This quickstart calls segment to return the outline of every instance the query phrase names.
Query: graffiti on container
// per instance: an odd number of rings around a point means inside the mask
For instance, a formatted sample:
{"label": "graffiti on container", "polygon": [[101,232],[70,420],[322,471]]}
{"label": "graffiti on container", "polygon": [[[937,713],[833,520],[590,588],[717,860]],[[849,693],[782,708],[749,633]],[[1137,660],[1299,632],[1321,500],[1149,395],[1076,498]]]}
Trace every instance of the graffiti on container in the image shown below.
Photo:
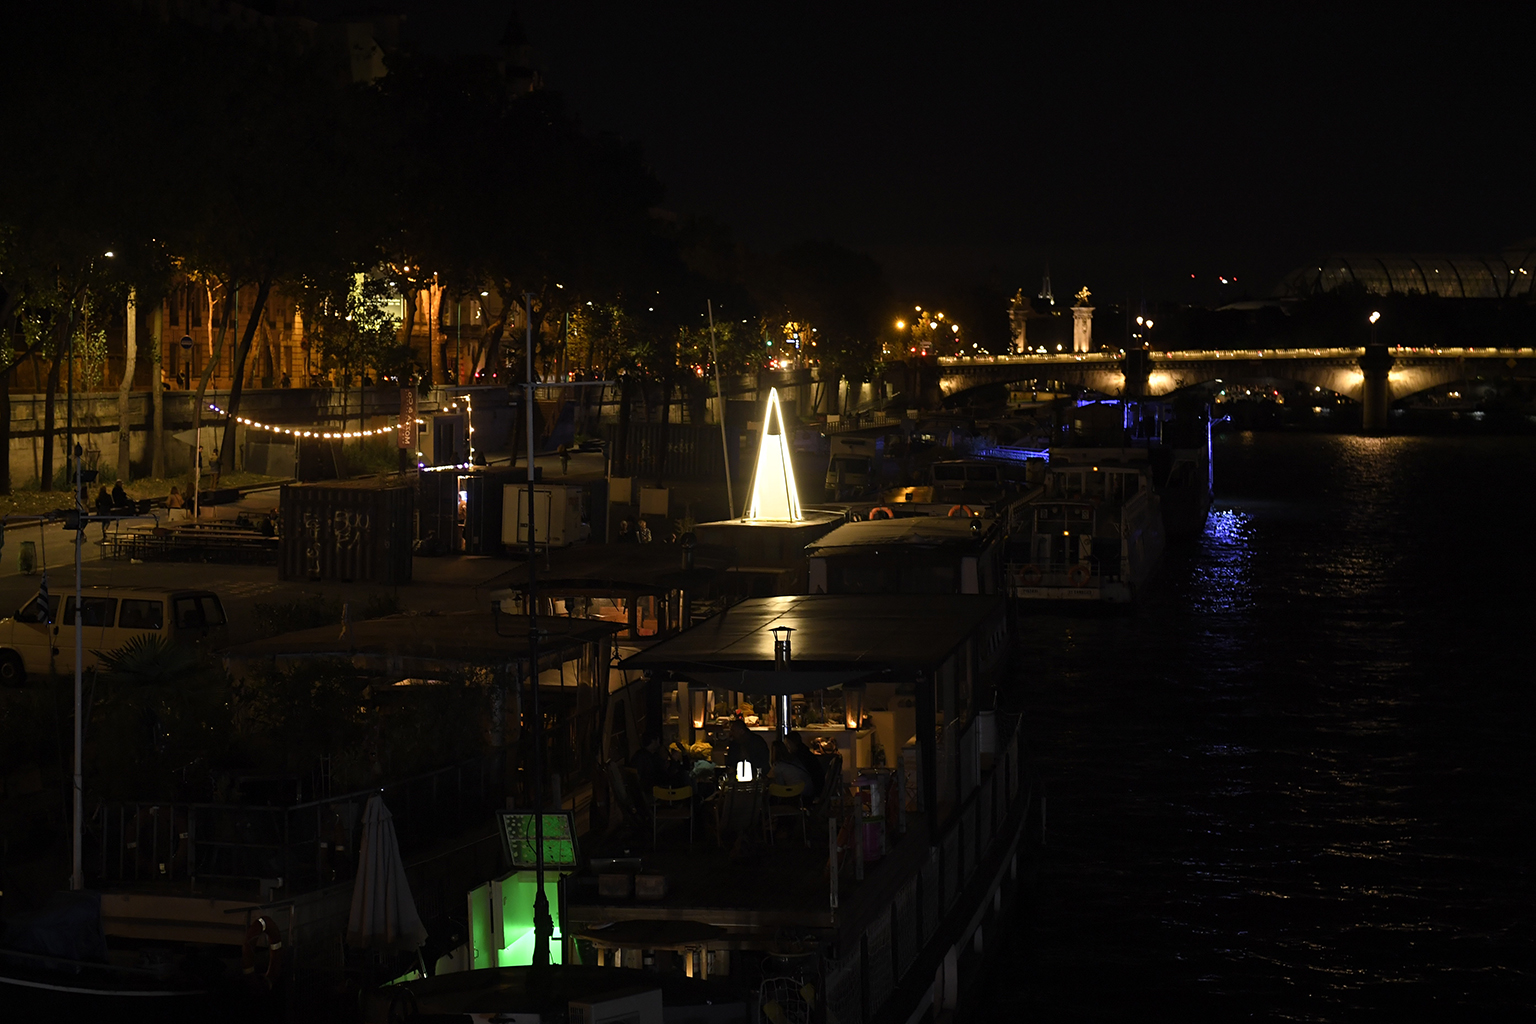
{"label": "graffiti on container", "polygon": [[305,511],[303,518],[305,549],[305,568],[308,575],[317,577],[322,573],[323,555],[327,546],[337,554],[356,548],[365,541],[370,523],[370,518],[366,512],[351,512],[344,510],[334,510],[330,517],[328,538],[324,529],[326,520],[322,513],[315,511]]}

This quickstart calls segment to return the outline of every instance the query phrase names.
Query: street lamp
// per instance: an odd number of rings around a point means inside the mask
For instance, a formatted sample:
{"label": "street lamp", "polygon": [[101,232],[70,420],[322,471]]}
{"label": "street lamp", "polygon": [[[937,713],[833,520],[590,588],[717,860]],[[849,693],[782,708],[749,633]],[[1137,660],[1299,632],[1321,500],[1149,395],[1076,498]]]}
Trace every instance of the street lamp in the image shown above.
{"label": "street lamp", "polygon": [[1371,343],[1373,347],[1377,344],[1376,331],[1376,324],[1381,319],[1381,315],[1379,311],[1373,311],[1370,315],[1368,319],[1371,329]]}

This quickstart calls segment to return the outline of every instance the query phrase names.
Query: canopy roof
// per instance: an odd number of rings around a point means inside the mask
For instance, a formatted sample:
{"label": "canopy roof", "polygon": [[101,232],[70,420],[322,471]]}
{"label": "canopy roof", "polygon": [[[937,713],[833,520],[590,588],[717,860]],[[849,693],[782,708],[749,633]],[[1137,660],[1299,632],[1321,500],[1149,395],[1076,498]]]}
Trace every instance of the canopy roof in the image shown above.
{"label": "canopy roof", "polygon": [[1346,285],[1358,285],[1373,294],[1421,294],[1452,298],[1476,298],[1495,299],[1536,295],[1536,250],[1528,245],[1496,255],[1406,254],[1347,253],[1331,255],[1314,266],[1302,267],[1285,276],[1276,294],[1298,296],[1333,290]]}
{"label": "canopy roof", "polygon": [[[901,595],[837,595],[815,594],[746,600],[690,629],[624,660],[623,669],[670,670],[707,684],[753,692],[809,692],[891,671],[929,671],[938,667],[971,636],[982,634],[989,620],[1002,613],[1002,599],[984,595],[924,595],[919,599]],[[789,672],[775,672],[773,628],[791,627],[792,666]]]}
{"label": "canopy roof", "polygon": [[[296,631],[231,647],[221,653],[227,663],[340,658],[361,666],[373,665],[381,671],[441,670],[467,666],[510,666],[529,657],[529,621],[526,617],[475,612],[454,612],[437,614],[404,614],[351,622],[345,631],[337,624]],[[596,620],[544,616],[539,618],[541,665],[548,658],[622,629],[622,625]]]}

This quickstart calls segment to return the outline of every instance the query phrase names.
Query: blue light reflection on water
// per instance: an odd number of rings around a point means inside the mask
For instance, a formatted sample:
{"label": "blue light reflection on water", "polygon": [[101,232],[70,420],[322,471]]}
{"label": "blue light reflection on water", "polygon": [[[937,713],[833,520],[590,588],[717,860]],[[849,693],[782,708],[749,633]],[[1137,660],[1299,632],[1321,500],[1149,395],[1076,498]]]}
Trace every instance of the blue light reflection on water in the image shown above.
{"label": "blue light reflection on water", "polygon": [[1140,1020],[1166,1007],[1196,1019],[1397,1020],[1424,1016],[1506,1018],[1533,1003],[1533,903],[1529,849],[1536,768],[1526,737],[1536,710],[1528,678],[1531,607],[1524,582],[1536,576],[1530,530],[1536,443],[1528,439],[1404,438],[1245,435],[1217,443],[1219,504],[1200,543],[1170,555],[1137,612],[1122,618],[1035,617],[1024,620],[1016,698],[1051,801],[1051,830],[1033,910],[1021,916],[1007,974],[994,983],[995,1020]]}

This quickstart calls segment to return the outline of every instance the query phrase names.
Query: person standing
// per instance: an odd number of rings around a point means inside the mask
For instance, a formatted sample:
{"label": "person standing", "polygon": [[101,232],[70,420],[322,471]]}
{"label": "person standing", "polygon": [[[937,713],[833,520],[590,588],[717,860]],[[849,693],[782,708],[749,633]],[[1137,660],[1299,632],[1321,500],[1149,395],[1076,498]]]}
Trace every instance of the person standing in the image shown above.
{"label": "person standing", "polygon": [[[113,509],[113,501],[104,486],[100,488],[95,501],[96,514],[101,517],[109,516]],[[107,536],[107,520],[103,517],[100,522],[102,533],[102,543],[105,544]]]}

